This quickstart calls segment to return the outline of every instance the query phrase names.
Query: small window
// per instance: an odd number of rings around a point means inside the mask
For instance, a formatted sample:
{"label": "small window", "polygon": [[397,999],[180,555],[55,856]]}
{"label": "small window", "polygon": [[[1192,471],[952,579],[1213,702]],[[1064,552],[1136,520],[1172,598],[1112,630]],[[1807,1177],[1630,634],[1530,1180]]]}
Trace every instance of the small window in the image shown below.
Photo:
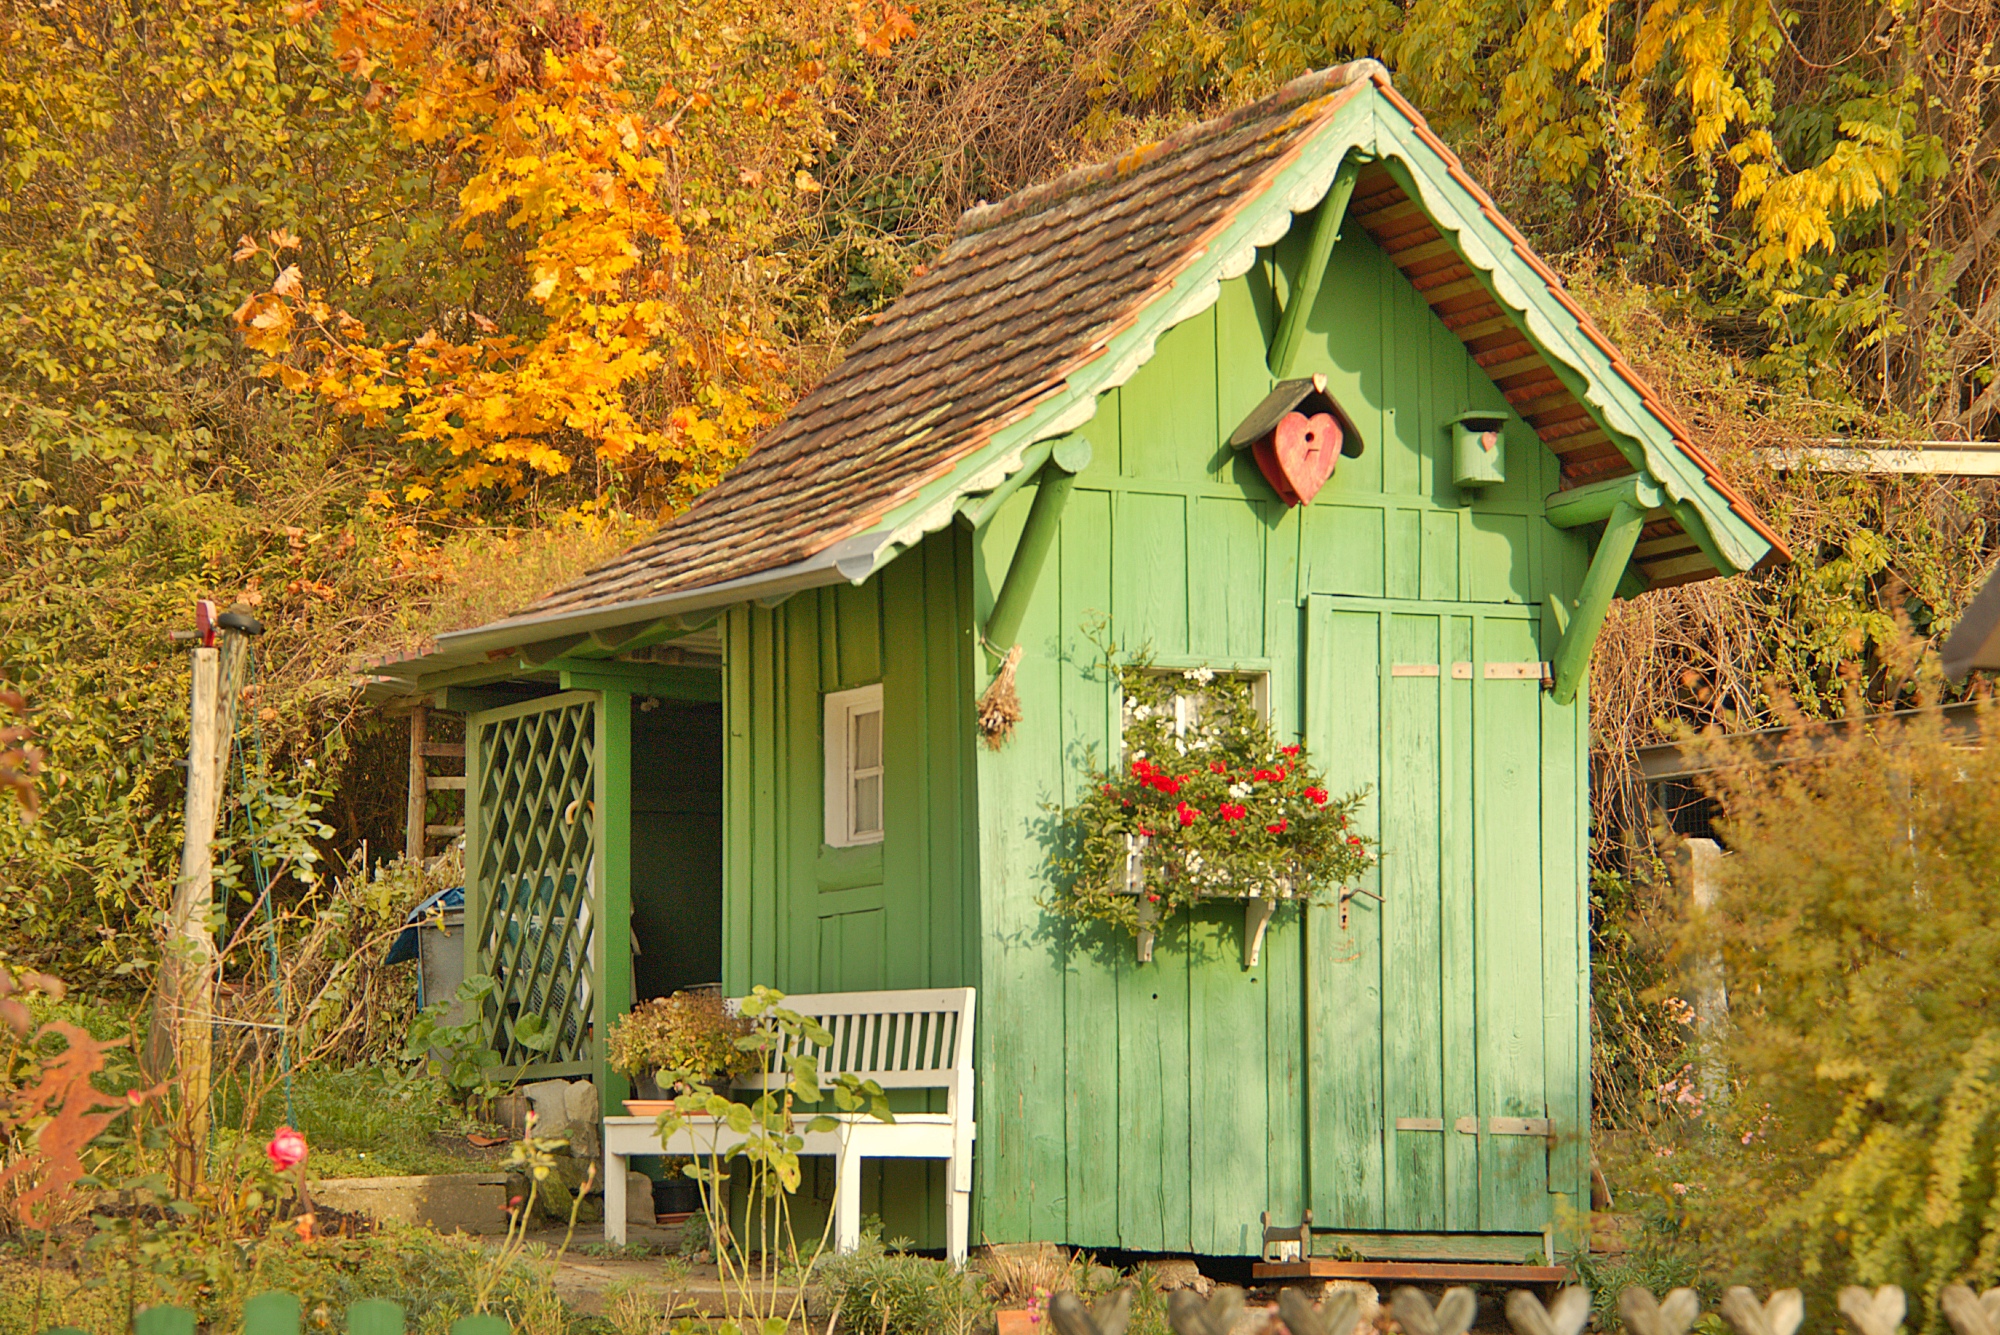
{"label": "small window", "polygon": [[[1203,666],[1190,669],[1151,667],[1146,670],[1146,677],[1174,689],[1169,701],[1162,701],[1159,707],[1173,709],[1172,735],[1183,736],[1207,714],[1210,707],[1210,696],[1204,689],[1208,682],[1222,677],[1248,686],[1250,706],[1259,719],[1268,723],[1270,718],[1270,678],[1268,672],[1260,669],[1212,669]],[[1135,700],[1128,695],[1123,710],[1123,726],[1130,726]]]}
{"label": "small window", "polygon": [[844,847],[880,842],[883,837],[883,719],[881,686],[877,684],[853,690],[831,693],[825,697],[825,841],[829,846]]}

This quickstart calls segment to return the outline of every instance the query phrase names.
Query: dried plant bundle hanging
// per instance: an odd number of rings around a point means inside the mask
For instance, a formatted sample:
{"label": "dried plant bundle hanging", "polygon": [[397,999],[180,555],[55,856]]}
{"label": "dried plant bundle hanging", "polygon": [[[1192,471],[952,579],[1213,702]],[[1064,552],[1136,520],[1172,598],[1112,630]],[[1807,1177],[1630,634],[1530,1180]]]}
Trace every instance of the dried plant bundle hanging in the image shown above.
{"label": "dried plant bundle hanging", "polygon": [[977,706],[978,728],[988,747],[996,751],[1006,743],[1023,714],[1014,685],[1015,672],[1021,656],[1021,646],[1015,645],[1008,650],[996,677],[979,699]]}

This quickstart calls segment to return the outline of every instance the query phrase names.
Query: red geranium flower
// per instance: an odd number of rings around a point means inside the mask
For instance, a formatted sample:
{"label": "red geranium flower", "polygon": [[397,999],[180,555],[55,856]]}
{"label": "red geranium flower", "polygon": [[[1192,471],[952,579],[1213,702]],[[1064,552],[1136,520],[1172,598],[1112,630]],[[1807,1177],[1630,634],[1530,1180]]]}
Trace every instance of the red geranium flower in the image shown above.
{"label": "red geranium flower", "polygon": [[1267,832],[1282,834],[1288,829],[1288,821],[1281,819],[1277,823],[1266,826]]}
{"label": "red geranium flower", "polygon": [[1301,747],[1295,745],[1282,747],[1280,752],[1289,757],[1297,757],[1301,752]]}
{"label": "red geranium flower", "polygon": [[1304,796],[1315,804],[1323,806],[1328,802],[1329,796],[1326,790],[1315,786],[1309,786],[1304,789]]}
{"label": "red geranium flower", "polygon": [[1243,819],[1247,814],[1247,808],[1243,805],[1224,802],[1220,805],[1218,814],[1222,819],[1232,821]]}
{"label": "red geranium flower", "polygon": [[1210,771],[1217,774],[1224,774],[1228,771],[1225,763],[1220,761],[1214,761],[1209,764]]}
{"label": "red geranium flower", "polygon": [[1359,836],[1349,836],[1347,841],[1350,846],[1361,846],[1363,842]]}
{"label": "red geranium flower", "polygon": [[1143,837],[1151,837],[1153,833],[1151,829],[1144,827],[1137,827],[1137,833]]}
{"label": "red geranium flower", "polygon": [[1279,772],[1266,769],[1255,769],[1252,776],[1254,781],[1269,782],[1277,782],[1283,777]]}
{"label": "red geranium flower", "polygon": [[1196,822],[1200,814],[1197,810],[1184,801],[1177,805],[1176,812],[1180,825],[1184,827],[1190,826]]}

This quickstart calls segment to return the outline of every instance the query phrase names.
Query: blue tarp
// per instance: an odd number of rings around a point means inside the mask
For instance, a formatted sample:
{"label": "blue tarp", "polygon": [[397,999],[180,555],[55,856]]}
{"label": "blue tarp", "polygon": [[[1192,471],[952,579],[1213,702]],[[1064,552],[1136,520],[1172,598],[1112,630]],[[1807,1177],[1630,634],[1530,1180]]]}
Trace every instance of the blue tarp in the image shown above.
{"label": "blue tarp", "polygon": [[418,925],[442,911],[462,909],[464,904],[464,886],[455,886],[436,893],[423,901],[405,918],[406,926],[395,938],[384,960],[385,965],[413,961],[419,958]]}

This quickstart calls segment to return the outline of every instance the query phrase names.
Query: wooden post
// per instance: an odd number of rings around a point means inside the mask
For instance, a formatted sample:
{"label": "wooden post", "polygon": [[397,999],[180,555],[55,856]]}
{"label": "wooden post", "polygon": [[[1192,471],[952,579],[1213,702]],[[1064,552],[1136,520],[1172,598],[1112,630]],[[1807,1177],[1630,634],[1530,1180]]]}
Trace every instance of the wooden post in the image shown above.
{"label": "wooden post", "polygon": [[426,745],[427,741],[428,707],[420,705],[410,712],[409,734],[410,748],[408,798],[407,796],[405,860],[413,865],[421,865],[426,853],[426,833],[428,778]]}
{"label": "wooden post", "polygon": [[[1692,973],[1696,1061],[1699,1087],[1705,1101],[1717,1107],[1728,1097],[1728,1069],[1722,1050],[1723,1033],[1728,1021],[1728,998],[1719,950],[1706,949],[1695,958]],[[1685,842],[1690,858],[1689,886],[1691,906],[1697,913],[1713,908],[1723,852],[1716,840],[1690,837]]]}
{"label": "wooden post", "polygon": [[183,1110],[182,1126],[190,1149],[207,1144],[212,1016],[217,958],[211,919],[214,909],[212,846],[233,739],[237,706],[248,657],[248,635],[224,630],[220,648],[199,647],[193,650],[188,773],[181,869],[167,923],[146,1062],[155,1080],[174,1080]]}

